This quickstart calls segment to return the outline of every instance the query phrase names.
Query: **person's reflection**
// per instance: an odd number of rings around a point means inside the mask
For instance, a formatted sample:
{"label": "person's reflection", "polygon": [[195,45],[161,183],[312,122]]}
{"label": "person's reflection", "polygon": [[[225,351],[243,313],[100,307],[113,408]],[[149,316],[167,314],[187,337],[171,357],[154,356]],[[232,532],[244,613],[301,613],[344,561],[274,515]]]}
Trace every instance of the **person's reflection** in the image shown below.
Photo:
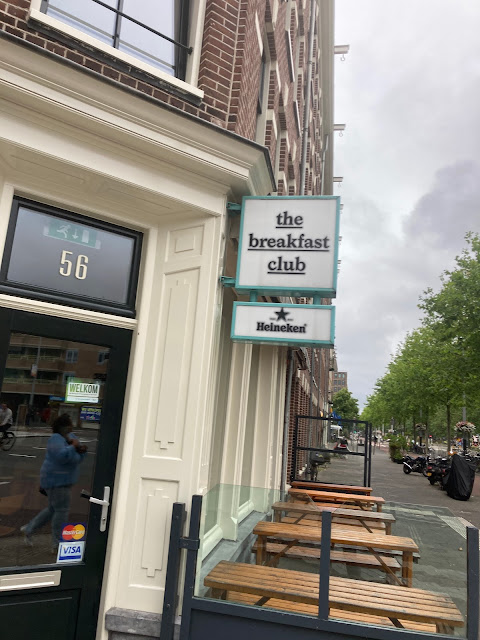
{"label": "person's reflection", "polygon": [[24,534],[26,544],[32,546],[32,534],[52,519],[52,551],[56,552],[61,536],[62,526],[67,522],[70,507],[71,489],[78,479],[78,466],[85,456],[87,448],[81,444],[71,431],[73,425],[69,414],[62,414],[52,424],[52,434],[47,443],[46,455],[40,471],[40,491],[48,496],[48,506],[39,513],[27,524],[21,527],[20,531]]}

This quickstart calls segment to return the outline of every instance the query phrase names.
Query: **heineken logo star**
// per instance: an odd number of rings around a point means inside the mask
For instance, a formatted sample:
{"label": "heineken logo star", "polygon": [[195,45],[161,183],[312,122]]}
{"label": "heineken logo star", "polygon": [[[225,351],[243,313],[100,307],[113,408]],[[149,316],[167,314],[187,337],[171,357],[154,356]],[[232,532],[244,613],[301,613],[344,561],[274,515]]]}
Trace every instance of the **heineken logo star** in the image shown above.
{"label": "heineken logo star", "polygon": [[284,308],[281,308],[281,310],[276,312],[274,312],[277,316],[277,321],[284,320],[286,321],[287,319],[287,314],[288,316],[290,312],[285,311]]}

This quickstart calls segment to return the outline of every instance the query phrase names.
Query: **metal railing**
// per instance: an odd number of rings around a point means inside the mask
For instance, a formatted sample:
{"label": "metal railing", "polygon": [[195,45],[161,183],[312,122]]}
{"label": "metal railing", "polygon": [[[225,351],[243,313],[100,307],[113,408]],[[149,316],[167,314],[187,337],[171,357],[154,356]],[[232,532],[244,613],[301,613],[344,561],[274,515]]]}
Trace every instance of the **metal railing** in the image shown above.
{"label": "metal railing", "polygon": [[[120,39],[121,19],[127,20],[153,34],[160,38],[169,42],[177,48],[176,55],[175,66],[172,67],[177,77],[182,77],[185,75],[186,63],[186,55],[190,55],[193,51],[193,47],[184,44],[187,39],[188,29],[189,0],[184,0],[180,3],[179,30],[180,41],[168,36],[127,14],[122,10],[123,6],[123,0],[118,0],[118,8],[110,6],[101,0],[90,0],[107,10],[114,13],[116,17],[113,29],[113,33],[110,34],[113,40],[112,48],[119,49]],[[46,13],[49,6],[53,8],[58,8],[51,5],[50,0],[42,0],[41,11]]]}

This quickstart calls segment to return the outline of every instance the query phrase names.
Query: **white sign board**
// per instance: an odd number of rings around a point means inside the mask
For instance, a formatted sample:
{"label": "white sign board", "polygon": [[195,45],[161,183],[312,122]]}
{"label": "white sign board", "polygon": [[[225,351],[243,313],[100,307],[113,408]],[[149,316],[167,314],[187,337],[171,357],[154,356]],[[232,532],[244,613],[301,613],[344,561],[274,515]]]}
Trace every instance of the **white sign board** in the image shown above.
{"label": "white sign board", "polygon": [[318,295],[331,298],[336,296],[340,205],[338,196],[311,196],[305,197],[243,197],[237,271],[235,288],[240,291],[257,291],[261,293],[297,296],[304,295]]}
{"label": "white sign board", "polygon": [[234,302],[231,337],[233,341],[256,342],[272,344],[313,346],[330,348],[334,346],[335,307],[330,306],[302,305],[282,305],[267,303]]}
{"label": "white sign board", "polygon": [[100,391],[100,383],[93,380],[85,380],[70,378],[67,381],[65,397],[65,402],[86,402],[94,404],[98,402]]}

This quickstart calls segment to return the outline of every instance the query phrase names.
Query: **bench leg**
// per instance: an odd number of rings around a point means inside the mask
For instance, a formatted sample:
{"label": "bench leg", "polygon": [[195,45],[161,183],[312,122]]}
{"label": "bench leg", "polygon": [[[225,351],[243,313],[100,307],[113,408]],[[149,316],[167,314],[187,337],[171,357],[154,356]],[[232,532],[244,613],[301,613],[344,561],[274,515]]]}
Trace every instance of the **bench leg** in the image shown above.
{"label": "bench leg", "polygon": [[437,623],[436,625],[436,629],[437,633],[439,633],[447,635],[453,635],[454,631],[454,628],[444,623]]}
{"label": "bench leg", "polygon": [[392,531],[392,524],[391,522],[387,522],[385,523],[386,529],[386,535],[391,535]]}
{"label": "bench leg", "polygon": [[256,562],[257,565],[262,565],[265,563],[267,554],[266,553],[266,537],[258,535],[257,539],[257,543]]}
{"label": "bench leg", "polygon": [[402,557],[402,576],[405,586],[412,587],[413,571],[413,552],[408,551],[404,551]]}

